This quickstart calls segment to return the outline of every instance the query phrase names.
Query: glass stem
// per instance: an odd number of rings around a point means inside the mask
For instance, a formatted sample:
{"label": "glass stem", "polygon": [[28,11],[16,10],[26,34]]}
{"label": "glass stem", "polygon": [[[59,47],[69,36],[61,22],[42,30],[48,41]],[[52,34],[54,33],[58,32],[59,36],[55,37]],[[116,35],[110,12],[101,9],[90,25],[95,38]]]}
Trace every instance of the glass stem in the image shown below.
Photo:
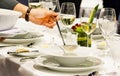
{"label": "glass stem", "polygon": [[89,47],[89,34],[87,34],[87,47]]}

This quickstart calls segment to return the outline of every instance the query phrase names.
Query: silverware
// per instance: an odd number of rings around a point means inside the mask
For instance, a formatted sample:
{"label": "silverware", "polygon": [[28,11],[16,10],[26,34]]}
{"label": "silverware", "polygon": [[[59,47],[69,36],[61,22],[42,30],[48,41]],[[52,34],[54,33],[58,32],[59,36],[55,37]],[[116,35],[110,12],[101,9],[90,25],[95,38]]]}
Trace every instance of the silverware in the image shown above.
{"label": "silverware", "polygon": [[[24,51],[22,52],[7,52],[7,54],[15,54],[22,53],[26,53]],[[25,51],[28,52],[39,52],[39,50],[33,50],[31,51]]]}
{"label": "silverware", "polygon": [[58,21],[52,16],[50,17],[55,21],[59,31],[63,44],[66,45],[62,34],[60,28]]}

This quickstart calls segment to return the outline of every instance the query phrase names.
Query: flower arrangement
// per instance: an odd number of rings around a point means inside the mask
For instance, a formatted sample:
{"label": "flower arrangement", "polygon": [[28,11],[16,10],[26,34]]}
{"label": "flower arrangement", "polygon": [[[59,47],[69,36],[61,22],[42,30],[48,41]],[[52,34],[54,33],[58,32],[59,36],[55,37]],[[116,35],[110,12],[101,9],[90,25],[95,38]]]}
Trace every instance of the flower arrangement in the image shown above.
{"label": "flower arrangement", "polygon": [[92,47],[91,46],[91,35],[88,35],[82,30],[81,25],[83,26],[84,24],[86,26],[87,25],[86,29],[88,29],[88,32],[91,28],[92,25],[93,27],[93,24],[95,29],[96,25],[95,26],[93,22],[94,18],[94,17],[98,9],[99,4],[97,5],[96,5],[90,14],[90,17],[88,22],[83,22],[80,24],[78,24],[78,23],[73,26],[72,25],[72,30],[77,33],[78,33],[77,43],[82,46]]}
{"label": "flower arrangement", "polygon": [[[84,32],[81,27],[81,24],[77,23],[75,25],[70,28],[75,32],[78,33]],[[82,22],[82,24],[86,23],[87,22]]]}
{"label": "flower arrangement", "polygon": [[[71,28],[73,31],[74,32],[78,34],[77,39],[77,43],[78,45],[87,47],[87,38],[88,40],[87,35],[83,30],[82,31],[81,24],[77,23],[76,24],[71,27]],[[89,48],[91,45],[91,39],[89,37]],[[82,24],[86,24],[86,22],[82,22]]]}

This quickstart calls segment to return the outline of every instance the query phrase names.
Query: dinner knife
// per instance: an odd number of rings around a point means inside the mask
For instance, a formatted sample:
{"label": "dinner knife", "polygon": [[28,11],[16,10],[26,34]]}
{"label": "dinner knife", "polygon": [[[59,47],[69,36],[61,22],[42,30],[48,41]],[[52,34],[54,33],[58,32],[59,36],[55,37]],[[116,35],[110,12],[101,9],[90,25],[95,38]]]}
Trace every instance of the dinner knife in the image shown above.
{"label": "dinner knife", "polygon": [[39,50],[31,50],[33,51],[29,51],[17,52],[7,52],[7,54],[16,54],[21,53],[32,52],[39,52]]}

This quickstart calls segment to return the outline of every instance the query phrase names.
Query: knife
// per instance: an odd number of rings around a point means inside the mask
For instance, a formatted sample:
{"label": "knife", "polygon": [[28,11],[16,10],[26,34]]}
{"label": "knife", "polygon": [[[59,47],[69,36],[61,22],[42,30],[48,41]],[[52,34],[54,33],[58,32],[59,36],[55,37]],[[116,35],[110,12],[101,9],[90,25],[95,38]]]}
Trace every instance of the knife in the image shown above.
{"label": "knife", "polygon": [[7,54],[16,54],[21,53],[32,52],[39,52],[39,50],[31,50],[33,51],[29,51],[17,52],[7,52]]}

